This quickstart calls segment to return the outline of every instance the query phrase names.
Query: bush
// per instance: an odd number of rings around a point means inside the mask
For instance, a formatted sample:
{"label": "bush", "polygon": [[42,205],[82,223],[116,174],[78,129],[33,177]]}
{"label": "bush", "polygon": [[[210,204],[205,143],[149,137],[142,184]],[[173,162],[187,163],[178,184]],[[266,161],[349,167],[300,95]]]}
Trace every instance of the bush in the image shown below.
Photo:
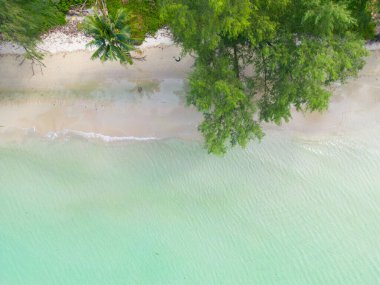
{"label": "bush", "polygon": [[[85,1],[83,0],[53,0],[53,2],[57,8],[57,9],[63,13],[67,13],[70,9],[71,7],[76,6],[83,5]],[[87,6],[89,6],[93,5],[95,1],[93,0],[88,0],[86,3]]]}
{"label": "bush", "polygon": [[160,12],[159,7],[158,0],[127,0],[125,5],[122,0],[107,0],[107,6],[110,14],[114,14],[117,10],[121,8],[125,8],[129,15],[129,24],[131,28],[132,37],[139,41],[143,41],[147,34],[154,35],[158,29],[162,27],[163,24],[160,18]]}

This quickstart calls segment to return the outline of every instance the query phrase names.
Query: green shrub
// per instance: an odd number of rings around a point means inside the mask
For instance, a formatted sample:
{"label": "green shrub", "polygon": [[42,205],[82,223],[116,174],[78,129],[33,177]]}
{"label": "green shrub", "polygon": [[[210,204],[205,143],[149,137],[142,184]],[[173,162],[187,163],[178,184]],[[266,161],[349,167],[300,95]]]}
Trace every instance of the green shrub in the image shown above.
{"label": "green shrub", "polygon": [[123,4],[122,0],[107,0],[107,6],[110,14],[114,14],[119,8],[124,8],[127,10],[129,17],[129,24],[131,28],[132,37],[136,39],[141,42],[146,36],[148,34],[154,35],[157,30],[163,26],[163,24],[160,18],[160,14],[159,5],[157,0],[128,0],[126,4]]}
{"label": "green shrub", "polygon": [[[76,6],[83,5],[85,1],[83,0],[53,0],[53,2],[60,12],[67,13],[70,9],[71,7]],[[89,6],[93,5],[95,1],[93,0],[88,0],[86,3],[87,6]]]}

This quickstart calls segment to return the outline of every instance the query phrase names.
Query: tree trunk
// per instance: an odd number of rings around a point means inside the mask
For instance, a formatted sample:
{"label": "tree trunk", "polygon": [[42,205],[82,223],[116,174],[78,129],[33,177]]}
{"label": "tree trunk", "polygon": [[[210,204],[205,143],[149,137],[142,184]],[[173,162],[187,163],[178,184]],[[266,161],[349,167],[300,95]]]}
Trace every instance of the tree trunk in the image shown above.
{"label": "tree trunk", "polygon": [[240,78],[239,61],[237,53],[237,48],[236,43],[233,48],[234,56],[234,69],[236,73],[236,77],[239,79]]}

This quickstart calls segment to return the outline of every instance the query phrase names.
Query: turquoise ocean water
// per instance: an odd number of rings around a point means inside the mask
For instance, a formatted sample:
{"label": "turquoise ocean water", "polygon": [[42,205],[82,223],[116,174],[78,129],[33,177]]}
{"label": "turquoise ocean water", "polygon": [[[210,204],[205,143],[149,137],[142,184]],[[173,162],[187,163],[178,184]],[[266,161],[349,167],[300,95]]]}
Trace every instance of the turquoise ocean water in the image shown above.
{"label": "turquoise ocean water", "polygon": [[20,144],[0,146],[0,284],[166,284],[339,285],[380,285],[380,147],[366,143],[363,137],[332,137],[315,140],[304,140],[289,134],[270,132],[261,144],[252,144],[245,150],[234,150],[222,158],[208,155],[198,142],[175,140],[115,143],[96,143],[78,139],[50,141],[46,139],[31,138]]}

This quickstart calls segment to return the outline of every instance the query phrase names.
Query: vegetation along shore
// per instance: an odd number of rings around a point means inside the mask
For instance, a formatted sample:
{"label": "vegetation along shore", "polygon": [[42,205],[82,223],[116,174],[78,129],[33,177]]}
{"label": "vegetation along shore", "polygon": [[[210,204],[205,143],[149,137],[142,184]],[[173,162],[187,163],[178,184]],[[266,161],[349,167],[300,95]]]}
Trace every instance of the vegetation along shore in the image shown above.
{"label": "vegetation along shore", "polygon": [[[328,109],[334,86],[356,76],[364,66],[368,51],[377,49],[377,28],[379,1],[368,0],[290,1],[273,1],[257,0],[229,1],[153,0],[149,1],[133,0],[64,0],[60,1],[24,0],[9,1],[0,0],[0,25],[2,69],[8,69],[11,64],[9,54],[19,58],[13,63],[29,66],[28,70],[19,66],[21,75],[31,71],[35,78],[29,80],[30,86],[44,86],[37,73],[44,74],[46,81],[53,71],[47,64],[56,61],[49,53],[79,52],[83,55],[67,56],[67,61],[76,57],[78,61],[71,66],[83,64],[83,56],[104,62],[108,61],[115,62],[103,66],[105,73],[112,65],[115,70],[130,69],[119,73],[132,80],[141,80],[142,76],[155,80],[163,74],[178,73],[174,77],[188,78],[186,92],[181,103],[191,114],[197,110],[201,116],[194,114],[192,128],[197,124],[208,151],[217,154],[223,154],[232,146],[238,145],[245,147],[249,141],[263,139],[264,127],[271,123],[280,125],[299,115],[295,113],[324,112]],[[13,80],[5,76],[2,82],[2,93],[6,93],[15,81],[20,79],[16,71]],[[163,52],[149,51],[153,47]]]}

